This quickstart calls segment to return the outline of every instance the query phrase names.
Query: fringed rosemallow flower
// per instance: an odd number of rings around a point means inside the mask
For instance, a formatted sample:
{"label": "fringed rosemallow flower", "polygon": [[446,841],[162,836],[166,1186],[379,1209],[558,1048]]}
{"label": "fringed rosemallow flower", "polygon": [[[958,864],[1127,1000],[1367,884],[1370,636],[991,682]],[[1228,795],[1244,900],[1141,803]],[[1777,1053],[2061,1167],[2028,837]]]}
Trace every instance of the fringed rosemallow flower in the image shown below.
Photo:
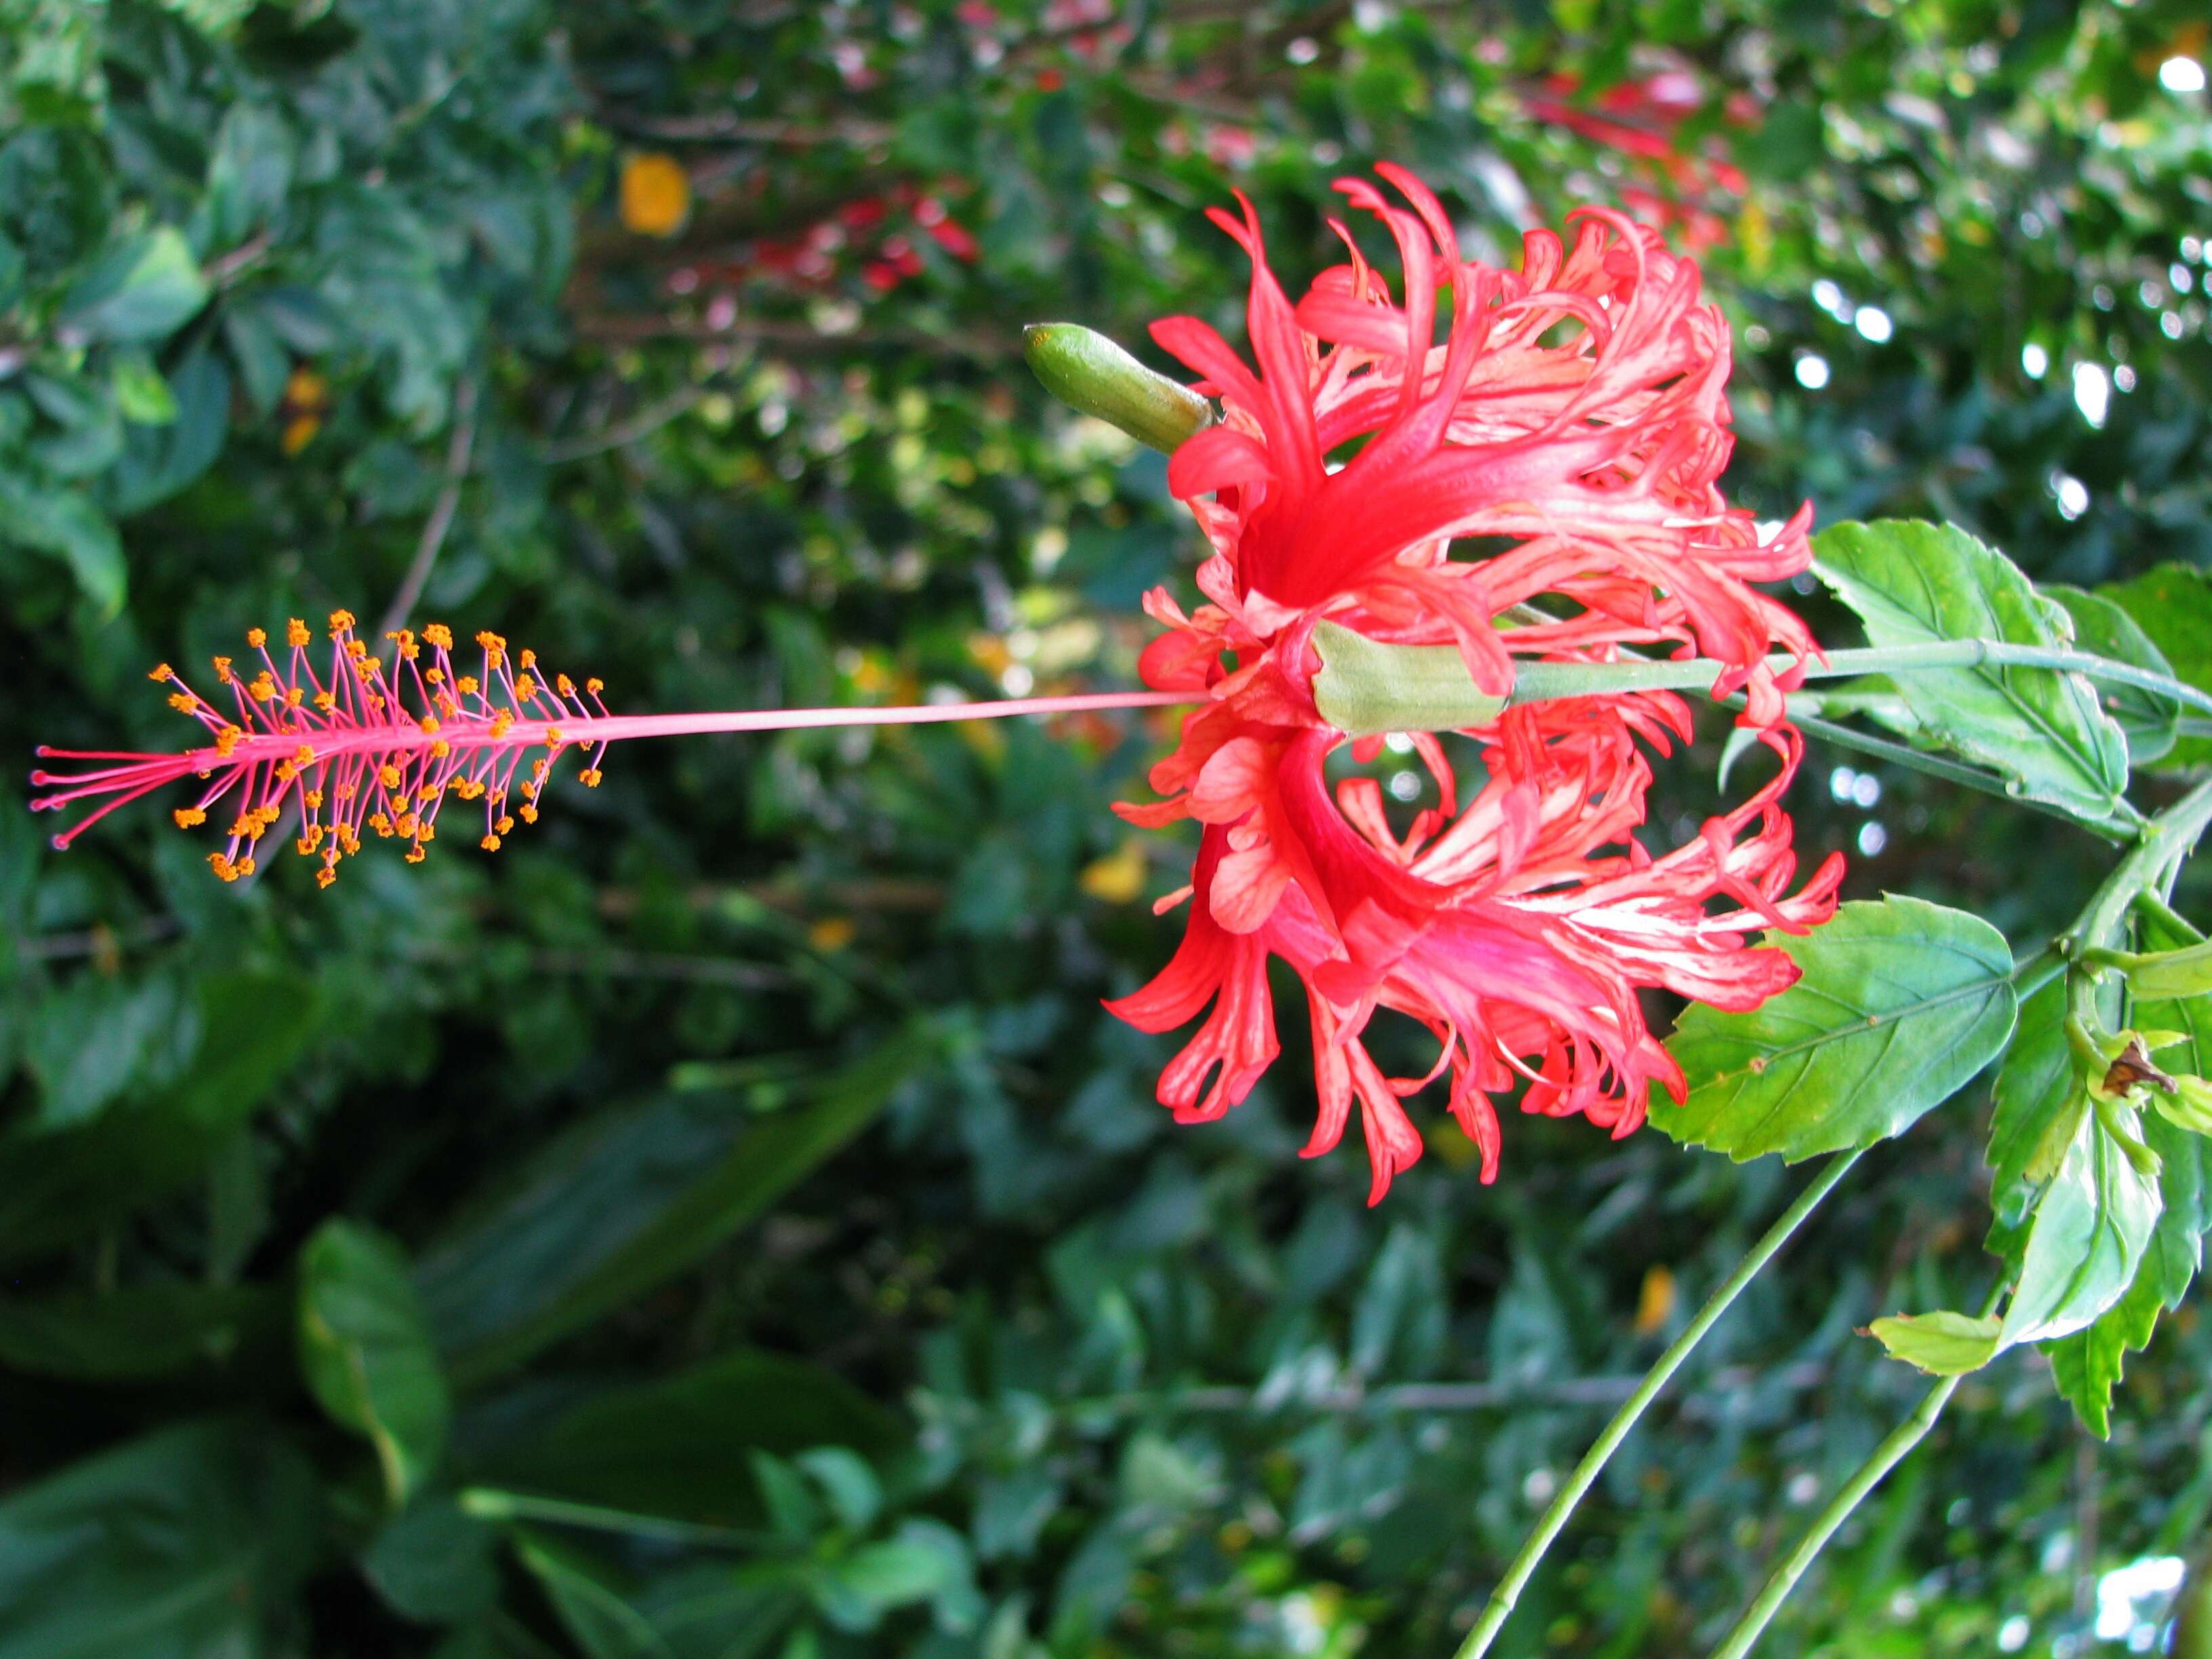
{"label": "fringed rosemallow flower", "polygon": [[[1729,331],[1692,265],[1619,215],[1584,210],[1570,245],[1544,231],[1528,235],[1517,273],[1467,260],[1437,199],[1401,169],[1382,167],[1411,210],[1358,179],[1339,188],[1386,226],[1405,268],[1401,303],[1338,224],[1351,254],[1293,307],[1268,268],[1255,216],[1212,215],[1251,258],[1249,366],[1206,325],[1186,317],[1155,325],[1158,343],[1197,371],[1224,416],[1175,450],[1169,477],[1212,544],[1196,580],[1209,603],[1188,616],[1160,589],[1146,607],[1167,629],[1140,659],[1147,684],[1209,696],[1151,778],[1164,802],[1118,809],[1141,826],[1193,817],[1203,827],[1192,884],[1188,931],[1171,963],[1148,987],[1108,1006],[1139,1028],[1160,1032],[1212,1011],[1160,1079],[1158,1098],[1186,1122],[1215,1119],[1244,1097],[1279,1053],[1266,967],[1285,960],[1306,990],[1320,1110],[1308,1156],[1334,1147],[1358,1103],[1377,1200],[1423,1147],[1401,1101],[1449,1073],[1450,1110],[1480,1149],[1486,1182],[1498,1167],[1498,1097],[1520,1088],[1524,1111],[1583,1115],[1621,1136],[1641,1124],[1653,1082],[1680,1098],[1684,1079],[1646,1024],[1638,993],[1657,987],[1729,1010],[1749,1010],[1795,979],[1786,954],[1751,943],[1756,930],[1802,931],[1832,915],[1842,861],[1832,857],[1794,894],[1790,823],[1778,805],[1802,752],[1783,699],[1814,642],[1799,618],[1751,584],[1789,577],[1809,563],[1805,510],[1766,541],[1717,486],[1729,454]],[[1479,745],[1483,781],[1464,803],[1442,740],[1414,736],[1437,799],[1399,832],[1372,778],[1328,779],[1328,760],[1346,738],[1316,697],[1328,627],[1384,643],[1455,647],[1476,688],[1504,697],[1519,659],[1601,662],[1640,647],[1719,659],[1718,694],[1746,693],[1743,719],[1779,759],[1768,784],[1680,849],[1656,857],[1638,842],[1654,751],[1690,735],[1688,709],[1669,693],[1626,694],[1511,707],[1463,733]],[[1412,1016],[1437,1044],[1427,1077],[1386,1077],[1362,1039],[1382,1008]],[[1454,559],[1458,538],[1483,538],[1494,551]],[[1371,761],[1381,739],[1369,732],[1352,758]]]}

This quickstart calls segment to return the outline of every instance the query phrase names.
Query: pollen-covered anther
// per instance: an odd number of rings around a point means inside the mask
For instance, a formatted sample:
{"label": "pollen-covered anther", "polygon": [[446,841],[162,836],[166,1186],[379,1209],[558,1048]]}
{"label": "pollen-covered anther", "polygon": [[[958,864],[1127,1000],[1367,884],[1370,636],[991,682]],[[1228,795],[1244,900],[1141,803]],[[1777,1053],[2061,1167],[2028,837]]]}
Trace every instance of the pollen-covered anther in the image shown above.
{"label": "pollen-covered anther", "polygon": [[496,833],[488,833],[481,838],[479,845],[482,849],[489,852],[498,851],[501,844],[501,836]]}
{"label": "pollen-covered anther", "polygon": [[302,619],[292,618],[287,622],[287,644],[293,648],[304,647],[311,642],[311,632]]}
{"label": "pollen-covered anther", "polygon": [[547,726],[544,734],[544,740],[548,750],[557,750],[562,741],[562,733],[557,726]]}
{"label": "pollen-covered anther", "polygon": [[335,868],[329,865],[325,865],[316,871],[314,878],[319,887],[326,889],[334,884],[337,878]]}
{"label": "pollen-covered anther", "polygon": [[435,741],[431,744],[428,751],[432,758],[441,760],[449,757],[452,751],[450,744],[442,738]]}
{"label": "pollen-covered anther", "polygon": [[356,623],[356,617],[349,611],[340,609],[330,613],[329,623],[331,635],[334,640],[343,634],[353,629]]}
{"label": "pollen-covered anther", "polygon": [[479,690],[479,683],[474,676],[462,675],[455,682],[455,691],[464,697],[474,696]]}
{"label": "pollen-covered anther", "polygon": [[207,821],[207,815],[204,810],[196,807],[173,809],[173,818],[179,829],[190,829],[204,823]]}
{"label": "pollen-covered anther", "polygon": [[174,671],[168,663],[164,662],[156,665],[149,673],[149,678],[157,683],[166,683],[174,678]]}
{"label": "pollen-covered anther", "polygon": [[501,837],[512,833],[514,827],[514,819],[510,816],[503,814],[494,823],[493,828],[495,834]]}
{"label": "pollen-covered anther", "polygon": [[454,638],[450,628],[443,623],[433,623],[424,625],[422,636],[424,641],[437,649],[450,650],[454,643]]}
{"label": "pollen-covered anther", "polygon": [[266,631],[258,626],[248,629],[246,635],[246,642],[250,648],[259,649],[265,646],[267,640]]}
{"label": "pollen-covered anther", "polygon": [[214,744],[217,757],[226,759],[229,757],[245,735],[237,726],[226,724],[214,733]]}
{"label": "pollen-covered anther", "polygon": [[379,769],[378,781],[386,790],[397,788],[401,781],[401,773],[397,766],[388,763]]}
{"label": "pollen-covered anther", "polygon": [[191,714],[198,708],[198,699],[192,695],[185,691],[179,691],[170,695],[167,700],[169,706],[181,713]]}
{"label": "pollen-covered anther", "polygon": [[420,730],[426,734],[434,734],[440,729],[441,722],[436,716],[430,714],[423,714],[417,722]]}
{"label": "pollen-covered anther", "polygon": [[526,702],[535,697],[538,689],[536,682],[532,677],[526,672],[519,676],[514,682],[514,693],[518,702]]}
{"label": "pollen-covered anther", "polygon": [[503,637],[489,630],[483,630],[475,635],[475,642],[485,651],[489,666],[495,668],[501,665],[504,659],[507,643]]}
{"label": "pollen-covered anther", "polygon": [[520,817],[525,823],[535,823],[538,816],[538,811],[534,804],[526,803],[519,809]]}
{"label": "pollen-covered anther", "polygon": [[494,716],[488,727],[488,735],[494,742],[505,737],[514,723],[513,714],[502,709]]}
{"label": "pollen-covered anther", "polygon": [[596,696],[605,690],[605,682],[595,676],[586,680],[585,685],[587,694]]}
{"label": "pollen-covered anther", "polygon": [[303,793],[302,799],[305,808],[311,811],[318,810],[321,807],[324,800],[323,792],[319,790],[309,790]]}
{"label": "pollen-covered anther", "polygon": [[575,684],[567,674],[562,673],[556,676],[556,687],[563,698],[573,697],[575,694]]}
{"label": "pollen-covered anther", "polygon": [[579,779],[586,787],[595,788],[599,787],[602,781],[603,774],[599,768],[589,768],[580,772]]}
{"label": "pollen-covered anther", "polygon": [[233,682],[233,658],[217,655],[212,658],[212,665],[219,682],[227,684]]}
{"label": "pollen-covered anther", "polygon": [[419,864],[424,860],[427,855],[426,849],[418,844],[410,848],[404,856],[404,861],[410,865]]}

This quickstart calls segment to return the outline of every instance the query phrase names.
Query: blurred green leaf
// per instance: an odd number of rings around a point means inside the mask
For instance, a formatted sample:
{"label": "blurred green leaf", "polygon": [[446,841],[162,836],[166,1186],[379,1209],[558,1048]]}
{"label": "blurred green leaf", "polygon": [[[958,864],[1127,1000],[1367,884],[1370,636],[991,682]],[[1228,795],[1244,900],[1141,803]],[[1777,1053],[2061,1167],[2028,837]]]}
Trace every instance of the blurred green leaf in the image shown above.
{"label": "blurred green leaf", "polygon": [[495,1604],[501,1589],[495,1557],[500,1536],[494,1528],[465,1512],[450,1496],[437,1494],[422,1496],[384,1524],[362,1558],[362,1572],[387,1605],[404,1617],[422,1622],[447,1624],[472,1617]]}
{"label": "blurred green leaf", "polygon": [[588,1659],[676,1659],[671,1649],[645,1615],[631,1604],[623,1588],[605,1568],[582,1552],[532,1530],[517,1528],[513,1534],[515,1555],[536,1577],[562,1624]]}
{"label": "blurred green leaf", "polygon": [[81,489],[46,483],[12,471],[0,463],[0,537],[66,562],[82,594],[102,620],[111,619],[121,610],[128,580],[121,545],[113,524]]}
{"label": "blurred green leaf", "polygon": [[88,1125],[18,1144],[9,1152],[10,1178],[0,1195],[0,1261],[20,1260],[68,1242],[195,1178],[234,1127],[259,1108],[302,1052],[318,1026],[317,1000],[298,981],[256,974],[214,972],[195,981],[202,1030],[219,1035],[186,1078],[158,1098],[137,1108],[112,1112]]}
{"label": "blurred green leaf", "polygon": [[211,1286],[169,1281],[100,1292],[79,1292],[0,1302],[0,1361],[26,1374],[108,1382],[138,1381],[158,1377],[196,1365],[229,1362],[244,1350],[283,1352],[278,1345],[284,1322],[281,1299],[272,1286]]}
{"label": "blurred green leaf", "polygon": [[1770,933],[1765,942],[1788,952],[1802,971],[1798,982],[1749,1013],[1728,1013],[1696,1003],[1685,1013],[1668,1046],[1686,1076],[1690,1093],[1682,1106],[1655,1103],[1650,1121],[1678,1142],[1723,1152],[1737,1161],[1778,1152],[1788,1162],[1877,1142],[1899,1133],[1954,1093],[2001,1051],[2016,1021],[2011,954],[2002,934],[1976,916],[1906,896],[1844,903],[1832,921],[1803,938]]}
{"label": "blurred green leaf", "polygon": [[602,1389],[559,1418],[546,1431],[500,1452],[489,1462],[493,1475],[531,1490],[643,1513],[722,1526],[757,1525],[763,1515],[754,1463],[757,1452],[791,1455],[815,1447],[836,1446],[880,1455],[902,1442],[897,1420],[844,1381],[806,1362],[763,1352],[739,1351],[660,1380]]}
{"label": "blurred green leaf", "polygon": [[896,1036],[818,1084],[812,1098],[763,1121],[689,1095],[604,1113],[556,1139],[521,1168],[505,1191],[421,1255],[416,1282],[457,1382],[466,1387],[507,1369],[699,1260],[864,1130],[930,1051],[925,1036],[912,1030]]}
{"label": "blurred green leaf", "polygon": [[0,1638],[10,1659],[88,1659],[97,1655],[168,1656],[276,1652],[270,1626],[291,1617],[293,1594],[310,1560],[319,1505],[313,1474],[304,1460],[268,1424],[204,1419],[178,1424],[14,1492],[0,1506]]}
{"label": "blurred green leaf", "polygon": [[[1978,639],[2053,647],[2069,644],[2071,629],[2063,609],[2041,596],[2011,560],[1954,526],[1913,520],[1831,525],[1815,538],[1819,574],[1864,622],[1870,643],[1881,647]],[[1996,766],[2032,798],[2055,803],[2093,822],[2107,819],[2127,784],[2127,748],[2119,726],[2102,710],[2094,688],[2078,677],[2046,670],[1987,666],[1897,675],[1894,683],[1926,736],[1968,758]]]}
{"label": "blurred green leaf", "polygon": [[447,1383],[410,1279],[406,1256],[391,1239],[359,1224],[337,1218],[325,1222],[302,1249],[300,1263],[300,1355],[302,1371],[312,1391],[334,1420],[366,1436],[376,1449],[389,1499],[395,1508],[404,1505],[435,1468],[444,1452],[450,1407]]}
{"label": "blurred green leaf", "polygon": [[126,238],[107,252],[73,287],[63,302],[58,319],[60,326],[88,341],[121,343],[159,342],[181,325],[204,306],[210,291],[182,233],[166,226]]}

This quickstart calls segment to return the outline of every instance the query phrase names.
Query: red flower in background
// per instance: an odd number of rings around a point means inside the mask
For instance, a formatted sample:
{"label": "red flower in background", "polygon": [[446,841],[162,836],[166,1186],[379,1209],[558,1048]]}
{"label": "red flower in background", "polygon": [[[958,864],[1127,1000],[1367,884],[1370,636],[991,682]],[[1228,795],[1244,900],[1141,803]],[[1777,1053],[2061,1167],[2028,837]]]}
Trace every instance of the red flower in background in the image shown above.
{"label": "red flower in background", "polygon": [[[1729,332],[1717,308],[1699,303],[1698,270],[1619,215],[1585,210],[1571,247],[1547,231],[1529,234],[1518,273],[1467,261],[1436,198],[1402,170],[1382,167],[1410,212],[1359,179],[1339,186],[1389,228],[1406,268],[1402,304],[1352,249],[1294,308],[1268,269],[1255,217],[1213,215],[1254,260],[1248,320],[1256,369],[1197,319],[1165,319],[1153,332],[1224,404],[1224,419],[1177,449],[1169,475],[1213,544],[1197,582],[1210,603],[1188,617],[1160,590],[1146,608],[1169,628],[1141,659],[1147,684],[1211,694],[1151,779],[1165,801],[1121,810],[1142,825],[1192,817],[1204,824],[1184,944],[1158,979],[1109,1008],[1148,1031],[1213,1012],[1161,1078],[1158,1097],[1186,1121],[1212,1119],[1242,1099],[1279,1054],[1266,963],[1281,957],[1307,990],[1321,1110],[1309,1156],[1334,1147],[1358,1103],[1378,1198],[1422,1146],[1399,1101],[1449,1072],[1451,1109],[1495,1177],[1499,1139],[1493,1097],[1525,1085],[1524,1110],[1587,1115],[1622,1135],[1641,1124],[1652,1081],[1680,1096],[1682,1078],[1646,1026],[1637,993],[1657,986],[1729,1009],[1752,1008],[1796,977],[1787,956],[1749,941],[1764,927],[1800,931],[1832,914],[1842,862],[1832,857],[1794,896],[1790,823],[1778,805],[1802,752],[1768,655],[1817,649],[1799,618],[1751,585],[1793,574],[1809,562],[1804,510],[1768,543],[1716,484],[1729,456]],[[1686,706],[1661,692],[1515,707],[1477,730],[1486,781],[1463,805],[1442,742],[1415,738],[1440,799],[1399,835],[1371,778],[1327,782],[1324,761],[1344,741],[1314,707],[1312,627],[1323,617],[1386,642],[1455,645],[1483,690],[1509,690],[1516,657],[1607,661],[1633,646],[1716,657],[1779,765],[1771,781],[1683,848],[1656,859],[1634,841],[1651,774],[1643,751],[1690,735]],[[1378,1007],[1417,1018],[1440,1045],[1428,1077],[1386,1078],[1361,1040]],[[1507,608],[1542,593],[1569,603],[1554,621],[1508,621]],[[1486,558],[1451,560],[1455,538],[1509,542]]]}

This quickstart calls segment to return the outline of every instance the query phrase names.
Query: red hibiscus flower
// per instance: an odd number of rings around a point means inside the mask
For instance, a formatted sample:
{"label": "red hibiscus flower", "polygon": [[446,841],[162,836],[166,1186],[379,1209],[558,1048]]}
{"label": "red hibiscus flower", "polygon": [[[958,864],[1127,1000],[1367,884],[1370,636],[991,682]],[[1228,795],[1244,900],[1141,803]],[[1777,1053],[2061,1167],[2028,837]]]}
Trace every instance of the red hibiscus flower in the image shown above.
{"label": "red hibiscus flower", "polygon": [[[1698,303],[1698,271],[1629,220],[1593,210],[1578,216],[1574,246],[1532,232],[1518,273],[1467,261],[1436,198],[1401,169],[1381,167],[1411,212],[1359,179],[1339,187],[1388,227],[1404,265],[1402,304],[1352,249],[1294,308],[1268,269],[1255,216],[1213,216],[1253,258],[1248,325],[1256,369],[1195,319],[1164,319],[1154,337],[1201,374],[1225,416],[1175,452],[1169,477],[1212,543],[1197,583],[1210,603],[1188,616],[1161,590],[1146,606],[1167,628],[1139,664],[1149,685],[1211,695],[1151,778],[1164,802],[1120,809],[1140,825],[1195,817],[1204,827],[1192,884],[1185,940],[1158,979],[1109,1007],[1142,1030],[1161,1031],[1213,1011],[1162,1077],[1158,1095],[1184,1121],[1212,1119],[1242,1099],[1279,1054],[1266,966],[1281,957],[1308,997],[1320,1111],[1309,1156],[1334,1147],[1358,1103],[1378,1199],[1422,1146],[1401,1100],[1449,1073],[1450,1108],[1495,1178],[1500,1139],[1494,1097],[1521,1087],[1525,1111],[1583,1115],[1623,1135],[1641,1124],[1652,1082],[1680,1097],[1682,1077],[1648,1028],[1637,994],[1653,987],[1733,1009],[1750,1009],[1796,977],[1787,956],[1750,941],[1765,927],[1799,932],[1832,914],[1842,861],[1831,857],[1794,896],[1790,823],[1778,805],[1802,753],[1771,659],[1817,650],[1801,620],[1751,584],[1790,576],[1809,562],[1806,510],[1765,543],[1717,487],[1729,453],[1729,331],[1717,307]],[[1455,645],[1480,689],[1509,692],[1516,657],[1600,662],[1650,646],[1715,658],[1779,765],[1767,785],[1682,848],[1656,858],[1638,842],[1654,752],[1690,735],[1688,708],[1668,693],[1638,693],[1525,705],[1472,729],[1486,781],[1463,805],[1443,741],[1415,736],[1438,799],[1398,833],[1371,777],[1328,782],[1324,763],[1346,739],[1315,707],[1313,628],[1323,619],[1387,643]],[[1419,1020],[1439,1045],[1427,1077],[1385,1077],[1362,1038],[1380,1008]],[[1505,544],[1480,559],[1450,557],[1455,538]]]}

